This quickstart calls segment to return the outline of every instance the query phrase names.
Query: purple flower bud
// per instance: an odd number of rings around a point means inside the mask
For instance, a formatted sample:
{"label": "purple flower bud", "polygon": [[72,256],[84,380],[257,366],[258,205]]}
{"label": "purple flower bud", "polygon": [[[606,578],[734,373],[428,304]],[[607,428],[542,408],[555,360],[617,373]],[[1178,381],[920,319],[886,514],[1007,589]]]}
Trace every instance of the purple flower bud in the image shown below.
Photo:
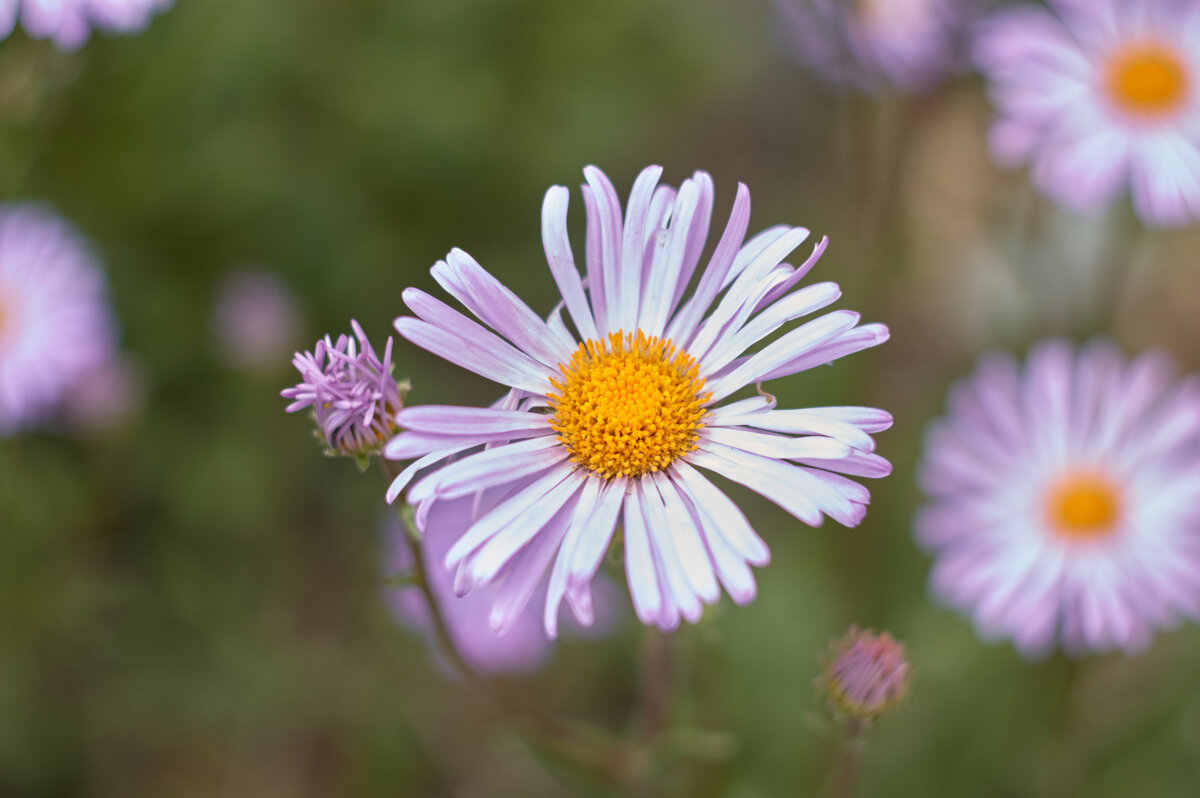
{"label": "purple flower bud", "polygon": [[403,405],[403,396],[408,388],[407,383],[399,384],[392,375],[392,339],[388,337],[382,362],[358,323],[351,321],[356,341],[342,334],[335,343],[328,336],[318,341],[312,352],[296,353],[293,362],[303,379],[299,384],[281,392],[281,396],[294,400],[287,408],[288,413],[312,407],[319,432],[329,447],[331,454],[344,454],[356,457],[362,462],[381,447],[397,430],[395,415]]}
{"label": "purple flower bud", "polygon": [[822,676],[817,679],[816,686],[828,698],[830,705],[838,714],[868,723],[902,703],[908,694],[911,680],[911,668],[905,657],[904,647],[886,632],[879,633],[852,627],[847,634],[833,643],[827,658]]}

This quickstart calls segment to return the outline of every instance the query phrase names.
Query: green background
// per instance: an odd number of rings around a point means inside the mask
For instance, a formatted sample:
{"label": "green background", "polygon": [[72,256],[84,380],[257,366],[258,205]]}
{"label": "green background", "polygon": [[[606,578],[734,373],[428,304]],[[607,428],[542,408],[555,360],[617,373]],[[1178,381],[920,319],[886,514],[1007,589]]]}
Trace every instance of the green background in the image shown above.
{"label": "green background", "polygon": [[[897,425],[877,440],[897,471],[873,487],[873,508],[860,529],[808,529],[752,493],[730,488],[774,551],[754,604],[738,609],[727,599],[667,641],[673,680],[668,722],[726,732],[693,758],[659,757],[620,793],[753,796],[818,794],[832,769],[837,736],[811,686],[827,643],[853,623],[888,629],[905,642],[917,676],[910,702],[872,729],[862,765],[862,796],[1193,796],[1200,770],[1200,633],[1191,626],[1160,635],[1148,654],[1026,663],[1006,644],[979,641],[969,623],[926,597],[927,558],[912,543],[909,519],[920,500],[913,476],[925,423],[942,411],[945,388],[989,346],[1019,351],[1041,335],[1112,335],[1130,352],[1159,345],[1195,369],[1196,234],[1141,232],[1123,205],[1099,221],[1067,217],[1034,197],[1023,174],[999,173],[986,158],[987,103],[969,75],[926,98],[839,96],[787,60],[778,23],[766,2],[489,0],[184,0],[136,37],[97,36],[75,55],[17,34],[0,44],[0,189],[7,199],[47,199],[93,242],[105,265],[125,348],[143,365],[148,387],[142,411],[115,430],[84,436],[42,431],[0,441],[0,796],[602,795],[617,791],[541,758],[493,706],[433,664],[422,637],[394,625],[384,605],[379,531],[384,481],[344,460],[322,458],[304,415],[286,416],[278,392],[296,378],[285,353],[274,370],[233,370],[211,335],[212,292],[228,269],[251,262],[277,270],[299,295],[306,316],[300,348],[359,319],[380,349],[408,285],[436,290],[427,268],[454,246],[463,247],[543,313],[556,301],[540,245],[540,198],[549,184],[577,185],[588,162],[605,169],[624,198],[639,169],[660,162],[675,185],[699,167],[715,176],[719,230],[740,179],[753,193],[752,231],[786,221],[832,238],[812,278],[842,283],[845,306],[892,327],[889,344],[773,386],[784,404],[868,404],[891,410]],[[509,682],[549,710],[624,734],[637,717],[643,652],[662,652],[622,599],[620,631],[607,640],[566,642],[539,674]],[[474,403],[498,390],[400,342],[397,375],[412,378],[411,402]],[[582,247],[582,200],[573,188],[571,221],[577,253]]]}

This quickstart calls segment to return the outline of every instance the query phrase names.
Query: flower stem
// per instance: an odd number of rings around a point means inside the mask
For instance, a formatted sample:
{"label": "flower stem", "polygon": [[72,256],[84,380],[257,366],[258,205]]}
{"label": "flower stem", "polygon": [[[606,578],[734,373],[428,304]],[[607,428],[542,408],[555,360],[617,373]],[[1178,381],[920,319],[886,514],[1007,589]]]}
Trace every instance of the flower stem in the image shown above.
{"label": "flower stem", "polygon": [[846,724],[831,787],[828,793],[829,798],[852,798],[856,790],[861,760],[864,727],[862,721],[851,718]]}
{"label": "flower stem", "polygon": [[[537,750],[576,770],[615,784],[623,781],[633,752],[630,746],[593,728],[583,728],[546,712],[519,693],[477,671],[463,656],[455,644],[438,600],[432,590],[428,572],[421,550],[421,534],[416,526],[412,508],[406,505],[399,513],[405,529],[404,538],[412,559],[411,584],[420,590],[428,607],[438,647],[446,661],[465,681],[487,697],[511,718],[517,721],[526,740]],[[381,459],[385,474],[394,477],[389,461]]]}
{"label": "flower stem", "polygon": [[404,536],[413,562],[413,584],[420,589],[429,609],[434,631],[441,653],[462,678],[490,698],[506,713],[520,721],[529,740],[536,747],[581,770],[609,781],[619,781],[626,753],[621,742],[607,739],[596,730],[584,730],[546,712],[512,689],[483,675],[468,663],[455,645],[439,603],[433,592],[420,547],[420,533],[416,529],[411,508],[407,506],[400,512],[406,531]]}

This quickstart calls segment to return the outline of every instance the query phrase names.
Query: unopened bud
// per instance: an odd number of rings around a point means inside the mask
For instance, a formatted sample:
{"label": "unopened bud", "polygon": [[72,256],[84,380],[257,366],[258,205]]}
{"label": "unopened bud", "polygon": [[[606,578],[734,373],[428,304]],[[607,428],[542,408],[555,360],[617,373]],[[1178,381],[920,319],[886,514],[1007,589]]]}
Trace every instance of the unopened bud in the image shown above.
{"label": "unopened bud", "polygon": [[833,643],[824,663],[824,673],[815,681],[816,687],[826,696],[835,713],[868,723],[901,704],[908,694],[911,680],[911,668],[906,659],[903,645],[886,632],[878,633],[851,627],[849,633]]}

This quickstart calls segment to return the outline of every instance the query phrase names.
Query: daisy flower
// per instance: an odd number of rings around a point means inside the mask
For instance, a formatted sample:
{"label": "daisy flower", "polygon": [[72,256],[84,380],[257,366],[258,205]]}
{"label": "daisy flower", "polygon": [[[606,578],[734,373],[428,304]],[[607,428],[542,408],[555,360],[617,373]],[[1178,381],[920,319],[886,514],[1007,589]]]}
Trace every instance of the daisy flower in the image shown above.
{"label": "daisy flower", "polygon": [[0,434],[10,433],[18,428],[36,424],[57,411],[68,394],[79,387],[82,379],[116,358],[114,325],[106,295],[104,276],[83,240],[62,220],[43,207],[29,204],[4,204],[0,206]]}
{"label": "daisy flower", "polygon": [[920,92],[933,88],[944,76],[959,65],[958,41],[973,2],[959,0],[777,0],[776,5],[786,24],[785,34],[795,55],[829,81],[871,91],[887,85],[906,91]]}
{"label": "daisy flower", "polygon": [[36,39],[51,38],[61,50],[74,50],[86,43],[92,29],[128,33],[139,32],[145,28],[154,14],[169,7],[173,0],[0,0],[0,39],[6,38],[13,30],[19,16],[23,28],[29,36]]}
{"label": "daisy flower", "polygon": [[[529,673],[543,666],[553,654],[553,644],[543,635],[541,602],[535,597],[503,636],[491,629],[490,617],[499,608],[493,603],[501,587],[497,583],[461,598],[453,593],[453,575],[441,566],[442,557],[476,517],[475,498],[469,497],[440,503],[431,510],[421,547],[421,554],[430,585],[455,648],[474,669],[483,673]],[[432,622],[424,594],[416,587],[388,588],[388,604],[398,623],[431,634]],[[385,529],[385,559],[388,576],[403,573],[412,567],[410,551],[403,538],[405,531],[400,521],[392,520]],[[595,586],[596,624],[591,631],[594,635],[608,633],[617,627],[615,584],[598,580]]]}
{"label": "daisy flower", "polygon": [[578,272],[567,234],[568,189],[553,186],[544,197],[542,243],[562,301],[545,321],[461,249],[431,269],[435,280],[479,321],[412,287],[402,297],[415,316],[396,319],[397,332],[422,348],[510,389],[491,407],[430,406],[407,408],[396,415],[403,432],[385,446],[385,457],[416,460],[397,476],[387,495],[393,501],[418,472],[430,469],[407,493],[421,528],[433,504],[503,486],[506,495],[493,507],[485,508],[444,557],[460,595],[504,578],[492,623],[501,631],[519,615],[547,569],[551,570],[544,618],[547,634],[556,635],[558,610],[564,597],[581,623],[591,622],[590,583],[621,521],[627,580],[639,619],[667,630],[700,617],[703,605],[718,600],[721,584],[739,604],[753,600],[756,585],[749,566],[767,564],[770,552],[734,503],[701,470],[707,470],[751,488],[813,527],[827,515],[850,527],[862,521],[870,493],[842,474],[879,478],[891,470],[869,436],[892,424],[886,412],[854,406],[779,410],[765,392],[734,400],[741,389],[812,368],[887,340],[883,325],[859,325],[859,314],[843,310],[826,313],[776,336],[787,324],[826,308],[840,297],[838,286],[826,282],[793,291],[827,247],[823,239],[797,269],[782,261],[810,236],[805,228],[773,227],[743,243],[749,216],[749,192],[740,185],[728,224],[705,268],[699,269],[714,200],[711,177],[700,171],[678,189],[657,185],[662,169],[653,165],[638,175],[623,218],[617,193],[603,173],[589,166],[583,193],[587,217],[586,280]]}
{"label": "daisy flower", "polygon": [[1078,212],[1103,207],[1128,187],[1137,214],[1149,225],[1182,225],[1200,219],[1200,3],[1183,0],[1050,0],[1053,11],[1029,5],[1000,11],[982,26],[973,51],[999,115],[991,133],[991,148],[998,161],[1008,166],[1032,165],[1032,179],[1040,190],[1057,202]]}
{"label": "daisy flower", "polygon": [[294,400],[286,409],[288,413],[311,408],[316,421],[318,434],[328,445],[330,454],[343,454],[356,457],[364,467],[371,454],[378,452],[386,440],[396,432],[395,415],[402,405],[408,383],[398,383],[392,375],[392,338],[388,338],[381,361],[358,323],[352,319],[351,323],[356,341],[342,334],[334,343],[328,335],[317,343],[314,350],[294,354],[293,363],[303,378],[300,383],[281,392],[282,397]]}
{"label": "daisy flower", "polygon": [[973,616],[977,629],[987,638],[1008,637],[1028,656],[1044,655],[1059,644],[1072,653],[1120,648],[1132,652],[1149,645],[1153,631],[1200,612],[1200,383],[1194,378],[1175,383],[1166,357],[1149,353],[1127,363],[1109,343],[1094,343],[1078,352],[1062,340],[1037,344],[1023,370],[1007,355],[986,355],[975,373],[950,391],[948,416],[930,426],[919,474],[929,501],[916,516],[916,538],[936,556],[929,583],[935,596]]}

